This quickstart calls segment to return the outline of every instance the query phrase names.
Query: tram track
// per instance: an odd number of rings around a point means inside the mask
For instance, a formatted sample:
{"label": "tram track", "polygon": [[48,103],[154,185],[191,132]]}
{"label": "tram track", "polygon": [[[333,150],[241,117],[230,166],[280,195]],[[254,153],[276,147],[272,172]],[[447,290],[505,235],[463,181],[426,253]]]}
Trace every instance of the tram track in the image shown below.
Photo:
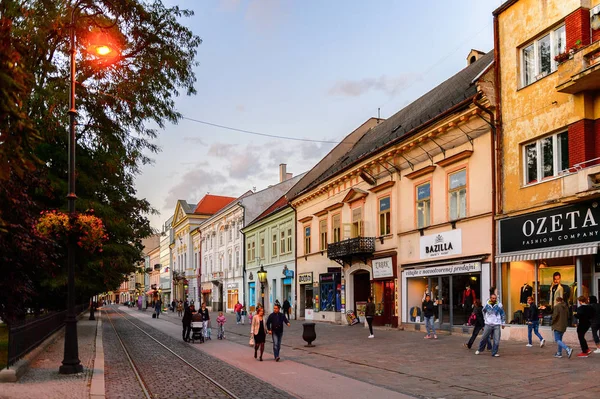
{"label": "tram track", "polygon": [[[124,341],[131,340],[131,336],[124,336],[123,331],[120,332],[116,325],[115,320],[121,320],[127,322],[129,326],[133,326],[138,331],[142,333],[160,347],[160,351],[167,352],[167,358],[172,359],[177,359],[178,363],[184,367],[188,372],[187,373],[178,368],[178,372],[191,382],[189,386],[194,388],[199,397],[217,397],[238,399],[239,397],[214,379],[185,359],[163,343],[145,331],[126,317],[126,313],[121,312],[112,308],[109,312],[104,312],[115,333],[119,343],[124,352],[140,386],[144,394],[147,399],[177,396],[169,393],[165,396],[165,386],[155,382],[157,376],[148,372],[141,362],[146,359],[141,359],[133,360],[140,355],[130,346]],[[199,376],[203,377],[203,379],[212,389],[203,389],[197,378]],[[153,356],[161,356],[154,350]],[[194,392],[188,392],[188,395],[194,395]],[[183,380],[183,385],[189,385]],[[118,315],[118,319],[113,316],[110,315]],[[170,365],[167,367],[174,367],[174,365]]]}

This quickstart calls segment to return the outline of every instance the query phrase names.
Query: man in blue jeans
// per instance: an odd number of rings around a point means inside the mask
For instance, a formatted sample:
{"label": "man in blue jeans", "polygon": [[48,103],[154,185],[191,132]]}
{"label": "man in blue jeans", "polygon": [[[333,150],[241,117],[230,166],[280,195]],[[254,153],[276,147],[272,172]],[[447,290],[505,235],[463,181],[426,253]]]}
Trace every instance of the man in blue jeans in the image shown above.
{"label": "man in blue jeans", "polygon": [[497,301],[497,294],[491,294],[490,298],[482,310],[483,312],[485,325],[484,332],[479,345],[479,349],[474,353],[478,355],[483,351],[490,336],[493,334],[493,338],[492,357],[499,357],[498,351],[501,335],[501,329],[504,329],[505,325],[505,313],[502,304]]}
{"label": "man in blue jeans", "polygon": [[276,363],[281,359],[279,355],[282,338],[284,325],[291,326],[287,318],[284,314],[280,313],[280,307],[277,305],[275,305],[273,311],[269,316],[266,324],[268,333],[272,334],[273,340],[273,350]]}
{"label": "man in blue jeans", "polygon": [[545,339],[543,337],[539,332],[539,320],[538,316],[539,312],[538,308],[536,305],[532,296],[527,297],[527,303],[529,307],[526,311],[527,315],[526,317],[528,328],[528,342],[527,347],[532,347],[532,331],[539,338],[540,342],[540,347],[544,347],[545,343]]}

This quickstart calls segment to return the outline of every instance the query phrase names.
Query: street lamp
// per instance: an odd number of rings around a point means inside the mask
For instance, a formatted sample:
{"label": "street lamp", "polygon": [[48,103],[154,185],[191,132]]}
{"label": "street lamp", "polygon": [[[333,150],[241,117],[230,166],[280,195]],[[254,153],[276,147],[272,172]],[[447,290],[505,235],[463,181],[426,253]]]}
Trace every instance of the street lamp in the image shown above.
{"label": "street lamp", "polygon": [[261,285],[261,294],[262,306],[264,310],[264,286],[267,281],[267,271],[265,271],[263,265],[262,267],[262,264],[260,269],[257,273],[258,278]]}
{"label": "street lamp", "polygon": [[[59,370],[59,374],[73,374],[83,372],[83,367],[78,356],[77,322],[75,311],[75,238],[69,236],[67,252],[68,286],[67,315],[65,319],[64,357]],[[68,167],[68,209],[71,225],[74,225],[75,213],[75,201],[77,197],[75,193],[75,159],[76,149],[75,118],[77,114],[75,102],[75,73],[76,69],[75,58],[76,49],[75,44],[75,30],[76,12],[83,1],[78,1],[71,9],[70,35],[70,108],[68,112],[69,116]],[[87,50],[98,56],[109,56],[114,57],[116,51],[106,44],[102,44],[95,40]]]}

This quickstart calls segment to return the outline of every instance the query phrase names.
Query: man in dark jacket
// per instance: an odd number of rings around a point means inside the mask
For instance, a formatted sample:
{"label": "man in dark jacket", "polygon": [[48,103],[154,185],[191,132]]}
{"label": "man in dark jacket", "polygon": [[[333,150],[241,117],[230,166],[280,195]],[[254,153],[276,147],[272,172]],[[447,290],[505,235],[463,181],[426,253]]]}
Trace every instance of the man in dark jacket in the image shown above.
{"label": "man in dark jacket", "polygon": [[187,307],[185,308],[182,320],[183,327],[182,336],[184,341],[187,342],[189,341],[189,336],[191,331],[191,327],[193,312],[195,312],[193,305],[191,307]]}
{"label": "man in dark jacket", "polygon": [[578,299],[579,305],[577,309],[576,315],[577,321],[577,333],[581,348],[582,352],[577,356],[583,358],[587,358],[592,351],[589,347],[585,338],[586,331],[591,327],[591,323],[594,318],[595,314],[595,309],[588,304],[588,298],[584,296],[580,296]]}
{"label": "man in dark jacket", "polygon": [[594,342],[597,348],[593,353],[600,353],[600,338],[598,334],[600,329],[600,304],[599,304],[596,296],[590,296],[590,306],[594,309],[595,313],[594,318],[591,323],[592,334]]}
{"label": "man in dark jacket", "polygon": [[267,329],[269,334],[272,334],[273,340],[273,350],[276,363],[281,359],[279,355],[283,332],[284,325],[291,326],[287,318],[284,314],[280,313],[280,307],[277,305],[275,305],[273,311],[269,316],[266,323]]}
{"label": "man in dark jacket", "polygon": [[435,304],[431,299],[430,295],[426,295],[425,300],[422,305],[422,309],[424,317],[427,334],[424,338],[428,339],[432,338],[437,339],[436,331],[434,324]]}
{"label": "man in dark jacket", "polygon": [[545,344],[545,340],[539,332],[539,311],[536,305],[532,296],[527,297],[527,303],[529,307],[525,309],[526,316],[526,320],[528,327],[528,342],[527,347],[532,347],[532,331],[540,340],[540,347],[543,347]]}
{"label": "man in dark jacket", "polygon": [[553,356],[557,358],[562,358],[562,350],[565,349],[569,358],[571,357],[572,353],[572,349],[563,343],[562,338],[568,326],[568,322],[569,310],[562,297],[555,298],[556,304],[553,308],[552,320],[552,324],[551,326],[554,333],[554,339],[558,346],[557,353]]}
{"label": "man in dark jacket", "polygon": [[367,323],[368,323],[370,334],[367,338],[374,338],[373,330],[372,325],[376,310],[375,305],[373,302],[373,297],[369,295],[368,299],[368,303],[366,304],[365,311],[365,315]]}

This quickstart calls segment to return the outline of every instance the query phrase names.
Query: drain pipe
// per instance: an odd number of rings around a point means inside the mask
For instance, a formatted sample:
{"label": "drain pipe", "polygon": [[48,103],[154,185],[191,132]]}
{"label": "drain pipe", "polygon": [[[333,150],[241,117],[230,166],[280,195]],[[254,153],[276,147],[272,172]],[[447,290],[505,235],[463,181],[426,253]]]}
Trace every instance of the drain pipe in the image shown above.
{"label": "drain pipe", "polygon": [[497,286],[497,277],[495,261],[495,257],[497,242],[497,233],[495,219],[496,213],[498,186],[497,188],[496,169],[496,138],[497,134],[495,114],[477,101],[483,96],[479,91],[473,99],[473,105],[482,111],[488,114],[490,119],[489,121],[484,118],[480,115],[480,118],[490,125],[491,129],[490,141],[491,151],[491,161],[492,195],[492,245],[491,268],[492,286]]}

